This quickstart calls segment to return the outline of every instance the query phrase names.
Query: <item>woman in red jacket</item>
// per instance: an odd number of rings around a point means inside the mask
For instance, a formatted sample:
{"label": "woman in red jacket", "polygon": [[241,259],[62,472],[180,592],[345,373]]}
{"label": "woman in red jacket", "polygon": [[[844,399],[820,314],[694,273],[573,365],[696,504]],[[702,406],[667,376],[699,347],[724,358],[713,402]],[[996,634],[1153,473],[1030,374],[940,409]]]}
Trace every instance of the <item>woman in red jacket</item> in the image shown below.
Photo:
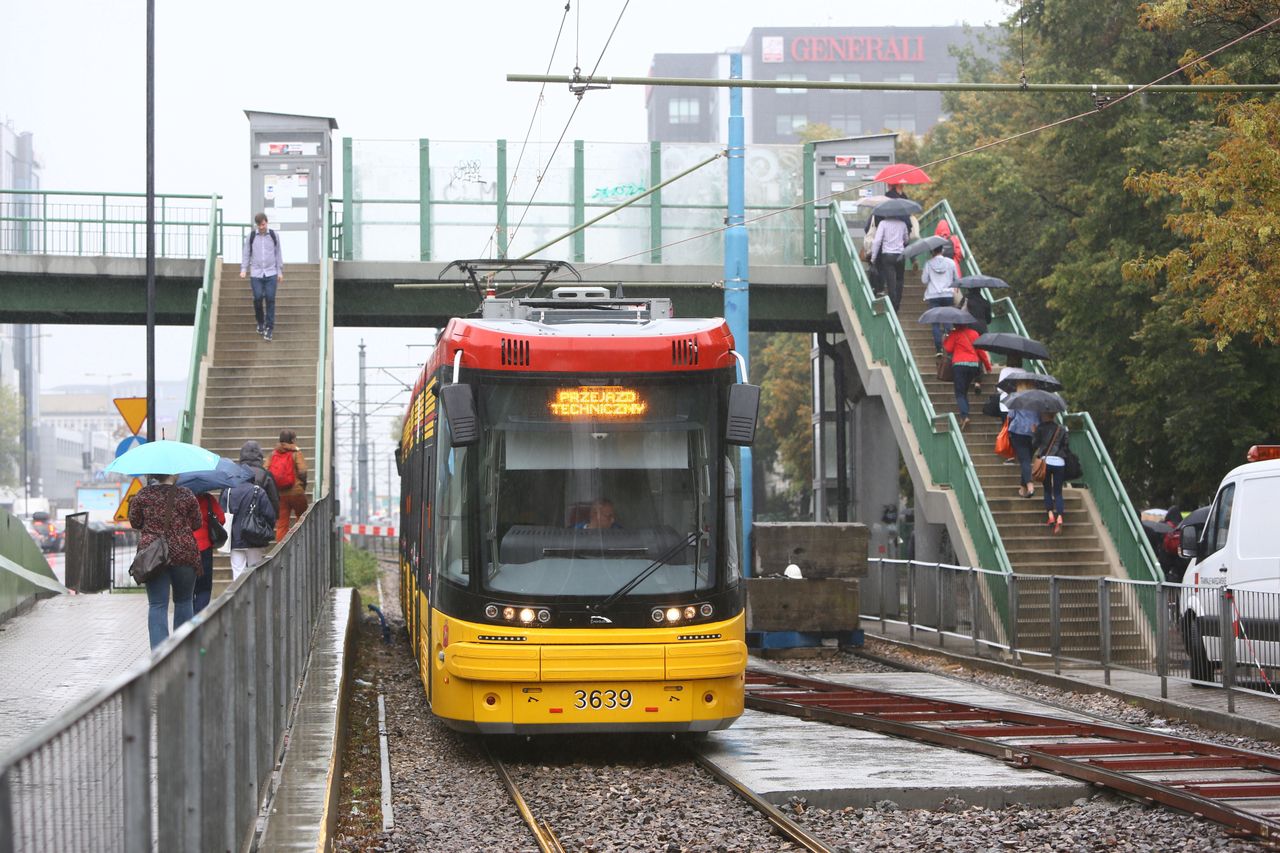
{"label": "woman in red jacket", "polygon": [[980,377],[983,371],[990,371],[992,367],[987,351],[974,346],[974,342],[980,335],[973,327],[958,324],[943,342],[943,350],[952,358],[954,391],[960,418],[960,430],[966,429],[970,421],[968,393],[970,388]]}
{"label": "woman in red jacket", "polygon": [[213,546],[210,536],[210,517],[216,519],[219,524],[225,525],[226,516],[214,492],[199,494],[197,498],[202,524],[194,532],[202,567],[202,573],[196,577],[193,604],[193,613],[198,613],[210,603],[213,579]]}

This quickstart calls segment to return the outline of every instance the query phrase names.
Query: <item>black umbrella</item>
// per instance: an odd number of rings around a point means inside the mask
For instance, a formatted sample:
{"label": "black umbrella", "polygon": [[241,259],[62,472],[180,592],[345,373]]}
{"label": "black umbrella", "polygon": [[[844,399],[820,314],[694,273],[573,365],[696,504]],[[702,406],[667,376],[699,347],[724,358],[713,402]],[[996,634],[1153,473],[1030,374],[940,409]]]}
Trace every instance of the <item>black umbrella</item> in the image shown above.
{"label": "black umbrella", "polygon": [[1054,413],[1065,412],[1067,408],[1066,401],[1056,393],[1038,389],[1035,389],[1012,394],[1005,399],[1004,404],[1009,410],[1026,410],[1039,413]]}
{"label": "black umbrella", "polygon": [[994,277],[982,275],[973,275],[963,277],[959,279],[956,286],[962,289],[974,289],[987,288],[992,289],[1009,288],[1008,283],[1001,279]]}
{"label": "black umbrella", "polygon": [[919,318],[918,322],[925,324],[931,324],[935,323],[947,324],[973,325],[978,321],[969,312],[962,309],[949,306],[929,308]]}
{"label": "black umbrella", "polygon": [[1048,391],[1058,391],[1062,389],[1062,383],[1053,376],[1020,370],[1015,370],[999,381],[997,386],[1000,390],[1010,393],[1014,393],[1018,383],[1031,382],[1038,388]]}
{"label": "black umbrella", "polygon": [[982,334],[974,343],[975,346],[991,352],[1012,356],[1045,360],[1051,360],[1048,351],[1042,343],[1016,334],[1004,332]]}
{"label": "black umbrella", "polygon": [[905,258],[909,259],[918,255],[927,254],[947,244],[949,241],[945,238],[934,235],[910,243],[905,249],[903,254]]}
{"label": "black umbrella", "polygon": [[180,474],[177,480],[177,485],[186,487],[197,494],[230,488],[250,479],[252,475],[243,465],[224,457],[220,457],[214,469]]}
{"label": "black umbrella", "polygon": [[922,206],[916,202],[909,199],[893,198],[881,203],[873,209],[873,215],[882,218],[906,217],[911,215],[920,214],[923,210]]}

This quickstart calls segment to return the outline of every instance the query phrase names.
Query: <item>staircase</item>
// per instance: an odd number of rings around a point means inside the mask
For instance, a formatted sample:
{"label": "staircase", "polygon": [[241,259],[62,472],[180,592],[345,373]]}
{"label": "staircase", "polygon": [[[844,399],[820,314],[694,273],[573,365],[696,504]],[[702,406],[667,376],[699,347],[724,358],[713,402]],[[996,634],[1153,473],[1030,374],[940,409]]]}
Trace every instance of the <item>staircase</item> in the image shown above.
{"label": "staircase", "polygon": [[[1054,536],[1046,525],[1047,516],[1039,483],[1034,498],[1019,497],[1020,469],[994,453],[994,443],[1002,422],[980,413],[987,396],[994,391],[1000,365],[983,379],[981,394],[970,394],[970,425],[961,433],[1015,574],[1046,576],[1046,582],[1022,582],[1018,594],[1018,647],[1047,653],[1050,647],[1048,576],[1059,576],[1062,623],[1062,654],[1093,658],[1097,655],[1098,597],[1096,583],[1065,579],[1105,576],[1115,574],[1103,537],[1108,534],[1099,528],[1086,502],[1088,491],[1067,486],[1064,490],[1064,515],[1067,521],[1061,534]],[[919,367],[929,397],[937,414],[958,413],[952,381],[937,380],[935,351],[930,327],[915,320],[928,306],[924,301],[919,269],[908,269],[899,316],[912,356]],[[1133,609],[1121,597],[1120,589],[1109,592],[1112,628],[1111,655],[1116,662],[1146,660],[1147,655]]]}
{"label": "staircase", "polygon": [[[198,405],[194,441],[209,450],[236,461],[244,441],[258,440],[268,461],[282,429],[296,430],[297,444],[310,466],[316,467],[316,402],[323,389],[317,388],[317,365],[320,349],[321,282],[319,265],[289,264],[284,281],[278,285],[273,341],[267,342],[257,334],[250,283],[240,278],[238,264],[225,264],[213,298],[208,365]],[[219,595],[231,579],[228,557],[218,552],[215,556],[214,595]],[[308,500],[317,477],[313,471],[308,484]]]}

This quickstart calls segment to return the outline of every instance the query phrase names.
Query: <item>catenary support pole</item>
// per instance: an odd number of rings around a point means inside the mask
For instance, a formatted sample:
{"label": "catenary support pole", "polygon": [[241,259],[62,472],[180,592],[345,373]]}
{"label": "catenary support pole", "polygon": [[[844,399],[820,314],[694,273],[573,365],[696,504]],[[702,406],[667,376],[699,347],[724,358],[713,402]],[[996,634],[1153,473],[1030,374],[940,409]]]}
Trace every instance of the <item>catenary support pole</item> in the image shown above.
{"label": "catenary support pole", "polygon": [[[730,113],[728,121],[728,204],[724,242],[724,301],[725,315],[735,342],[735,346],[749,368],[749,289],[748,236],[745,224],[745,152],[742,89],[730,88]],[[752,574],[751,532],[753,519],[752,470],[752,456],[750,447],[740,448],[739,491],[742,509],[742,570],[745,577]],[[742,78],[742,55],[735,53],[730,55],[730,77],[736,81]]]}
{"label": "catenary support pole", "polygon": [[357,485],[357,515],[356,522],[363,524],[368,522],[368,491],[369,479],[367,439],[366,392],[366,346],[362,339],[359,348],[359,379],[357,456],[358,460]]}

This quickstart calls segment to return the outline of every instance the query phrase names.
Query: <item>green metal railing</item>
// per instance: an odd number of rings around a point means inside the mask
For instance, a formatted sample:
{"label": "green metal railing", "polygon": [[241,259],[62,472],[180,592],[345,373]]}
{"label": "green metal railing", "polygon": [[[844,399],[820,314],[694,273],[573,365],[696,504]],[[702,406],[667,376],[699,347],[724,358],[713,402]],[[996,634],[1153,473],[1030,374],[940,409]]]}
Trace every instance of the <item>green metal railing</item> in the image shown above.
{"label": "green metal railing", "polygon": [[[628,183],[588,195],[586,176],[592,165],[584,141],[574,141],[565,198],[551,198],[548,190],[531,199],[510,196],[509,150],[506,140],[496,140],[492,198],[450,198],[440,196],[447,188],[433,187],[431,177],[431,140],[417,139],[417,193],[410,197],[359,196],[352,138],[343,140],[343,196],[329,201],[334,210],[324,244],[336,260],[390,260],[364,248],[365,238],[381,229],[403,229],[415,231],[417,260],[449,259],[481,250],[479,239],[472,247],[450,245],[448,258],[438,258],[442,229],[472,229],[474,234],[487,233],[492,244],[486,248],[499,258],[523,253],[525,249],[509,245],[517,234],[533,235],[535,229],[552,227],[555,234],[586,224],[593,209],[604,212],[643,192],[647,187]],[[584,262],[589,254],[589,234],[608,232],[643,233],[643,245],[628,262],[663,262],[663,243],[674,235],[719,228],[726,203],[667,203],[659,191],[632,205],[640,213],[647,211],[643,224],[606,221],[572,234],[567,260]],[[783,262],[801,263],[804,246],[799,229],[805,213],[797,208],[792,219],[786,216],[771,217],[749,225],[752,235],[769,235],[791,259]],[[662,144],[653,142],[649,150],[648,188],[662,183]],[[518,233],[512,233],[527,208],[532,211],[564,211],[554,227],[543,221],[534,224],[532,214]],[[790,204],[747,204],[748,215],[791,210]],[[706,223],[677,222],[669,212],[707,212]],[[406,217],[379,214],[379,210],[406,210]],[[478,218],[475,210],[492,209],[492,217]]]}
{"label": "green metal railing", "polygon": [[[1072,449],[1080,459],[1083,472],[1082,481],[1089,489],[1126,572],[1132,580],[1162,582],[1163,575],[1149,541],[1141,528],[1138,514],[1130,501],[1103,441],[1088,412],[1068,413],[1063,419],[1072,432]],[[964,254],[963,264],[968,275],[982,274],[948,201],[944,199],[924,213],[921,218],[921,234],[931,233],[939,220],[946,219],[953,233],[960,239]],[[1007,297],[993,298],[992,291],[984,289],[984,294],[992,306],[992,322],[988,330],[1027,336],[1027,331],[1011,298]],[[1031,366],[1043,370],[1043,364],[1035,360]]]}
{"label": "green metal railing", "polygon": [[[208,352],[210,322],[212,317],[212,298],[220,262],[218,251],[218,240],[207,241],[202,285],[196,296],[196,303],[188,378],[187,400],[181,419],[179,430],[180,441],[189,442],[193,439],[200,381],[200,367]],[[217,196],[211,196],[208,225],[210,234],[216,234],[216,227],[220,211]]]}
{"label": "green metal railing", "polygon": [[[975,549],[974,559],[983,567],[1009,574],[1012,568],[989,506],[977,479],[973,462],[964,443],[954,414],[939,416],[933,406],[897,316],[884,297],[875,298],[838,206],[834,204],[825,229],[827,262],[836,264],[842,276],[872,358],[888,367],[922,453],[929,475],[934,483],[951,488],[958,502]],[[938,423],[945,423],[946,428],[939,432]]]}
{"label": "green metal railing", "polygon": [[[318,355],[316,371],[317,393],[315,417],[315,447],[314,496],[317,500],[325,495],[326,479],[330,469],[326,454],[331,445],[326,429],[332,427],[328,416],[332,409],[332,355],[329,344],[332,327],[332,259],[326,256],[320,262],[319,324]],[[332,210],[327,194],[323,200],[323,234],[330,234]]]}
{"label": "green metal railing", "polygon": [[[0,189],[0,253],[130,257],[144,257],[146,250],[146,194],[12,189]],[[208,219],[205,204],[210,195],[166,194],[155,196],[156,254],[159,258],[196,259],[206,256],[214,226]]]}

